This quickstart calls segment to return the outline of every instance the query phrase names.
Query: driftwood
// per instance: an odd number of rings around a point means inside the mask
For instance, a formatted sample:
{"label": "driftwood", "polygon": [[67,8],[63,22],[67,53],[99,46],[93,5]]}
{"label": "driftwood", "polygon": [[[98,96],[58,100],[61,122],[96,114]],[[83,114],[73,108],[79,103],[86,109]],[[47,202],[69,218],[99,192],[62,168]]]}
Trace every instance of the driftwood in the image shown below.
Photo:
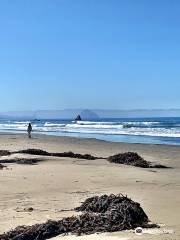
{"label": "driftwood", "polygon": [[87,199],[80,207],[76,208],[77,211],[83,211],[82,215],[65,218],[58,221],[49,221],[45,223],[41,224],[37,224],[32,226],[20,226],[4,234],[0,235],[0,240],[43,240],[51,238],[62,234],[66,234],[70,233],[79,235],[84,234],[90,234],[100,232],[109,232],[125,230],[134,229],[137,227],[159,227],[155,224],[150,224],[147,216],[139,204],[126,197],[122,195],[104,195],[99,197],[98,196]]}

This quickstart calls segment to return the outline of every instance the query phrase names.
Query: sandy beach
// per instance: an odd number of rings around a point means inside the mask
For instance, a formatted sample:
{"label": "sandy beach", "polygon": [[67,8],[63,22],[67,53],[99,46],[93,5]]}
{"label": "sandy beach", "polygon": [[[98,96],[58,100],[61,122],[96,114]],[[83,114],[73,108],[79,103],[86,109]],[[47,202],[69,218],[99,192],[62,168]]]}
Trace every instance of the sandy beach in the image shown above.
{"label": "sandy beach", "polygon": [[[96,195],[107,194],[116,194],[121,193],[140,203],[150,219],[153,223],[157,223],[161,225],[161,229],[152,229],[140,236],[136,235],[133,231],[126,231],[113,233],[109,233],[77,237],[75,236],[59,236],[52,239],[106,239],[114,240],[145,239],[180,240],[180,220],[179,216],[180,202],[180,147],[173,146],[117,143],[106,142],[93,139],[85,139],[65,137],[55,137],[35,135],[32,139],[28,139],[26,135],[8,135],[0,134],[0,149],[13,151],[31,148],[36,148],[52,152],[64,152],[70,151],[83,154],[87,153],[99,157],[106,157],[120,152],[133,151],[137,152],[145,159],[154,163],[159,163],[173,168],[171,169],[144,169],[110,163],[103,159],[91,160],[87,160],[68,158],[46,157],[40,157],[43,161],[34,165],[16,164],[12,163],[7,165],[7,169],[0,170],[0,233],[7,231],[20,225],[31,225],[37,223],[42,223],[50,219],[56,220],[66,216],[71,216],[76,213],[72,209],[77,206],[88,197]],[[2,157],[0,159],[15,158],[22,158],[23,154],[14,154],[10,156]],[[30,207],[34,208],[32,212],[26,211]],[[32,159],[32,156],[25,156]]]}

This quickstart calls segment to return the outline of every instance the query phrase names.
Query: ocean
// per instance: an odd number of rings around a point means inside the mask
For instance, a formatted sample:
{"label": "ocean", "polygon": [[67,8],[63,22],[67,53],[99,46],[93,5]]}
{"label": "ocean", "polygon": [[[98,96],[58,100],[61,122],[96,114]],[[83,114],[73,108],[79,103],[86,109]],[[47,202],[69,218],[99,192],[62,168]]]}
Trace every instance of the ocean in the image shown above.
{"label": "ocean", "polygon": [[97,139],[115,142],[140,143],[151,144],[161,144],[176,145],[180,145],[180,118],[171,118],[129,118],[109,119],[105,119],[89,121],[56,120],[47,119],[30,121],[28,119],[20,120],[8,120],[0,119],[0,132],[5,133],[25,133],[29,122],[33,123],[32,124],[33,130],[34,133],[50,135],[61,136],[70,136],[84,138],[95,138]]}

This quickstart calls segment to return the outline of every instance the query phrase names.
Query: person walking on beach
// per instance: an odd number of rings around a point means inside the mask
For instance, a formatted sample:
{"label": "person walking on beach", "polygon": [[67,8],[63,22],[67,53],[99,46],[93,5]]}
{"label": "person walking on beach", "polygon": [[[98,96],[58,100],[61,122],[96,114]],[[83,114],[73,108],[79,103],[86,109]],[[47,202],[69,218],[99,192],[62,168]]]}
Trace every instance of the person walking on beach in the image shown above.
{"label": "person walking on beach", "polygon": [[28,137],[31,138],[32,126],[30,122],[28,125],[27,131],[28,133]]}

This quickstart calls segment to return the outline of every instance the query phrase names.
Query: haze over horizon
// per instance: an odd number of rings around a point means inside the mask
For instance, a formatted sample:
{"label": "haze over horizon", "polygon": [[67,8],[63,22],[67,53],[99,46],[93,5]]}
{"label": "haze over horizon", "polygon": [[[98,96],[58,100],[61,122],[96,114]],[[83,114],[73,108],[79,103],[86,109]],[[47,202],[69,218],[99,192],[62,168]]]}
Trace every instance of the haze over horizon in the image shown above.
{"label": "haze over horizon", "polygon": [[127,110],[99,109],[63,109],[61,110],[47,110],[25,111],[16,111],[0,112],[0,119],[5,119],[3,118],[10,119],[33,119],[31,120],[38,119],[75,119],[77,115],[81,114],[80,115],[83,119],[90,120],[94,119],[96,120],[100,118],[102,119],[105,118],[142,118],[163,117],[180,117],[180,109],[171,109],[167,110],[163,109],[150,109],[152,110],[142,109]]}

